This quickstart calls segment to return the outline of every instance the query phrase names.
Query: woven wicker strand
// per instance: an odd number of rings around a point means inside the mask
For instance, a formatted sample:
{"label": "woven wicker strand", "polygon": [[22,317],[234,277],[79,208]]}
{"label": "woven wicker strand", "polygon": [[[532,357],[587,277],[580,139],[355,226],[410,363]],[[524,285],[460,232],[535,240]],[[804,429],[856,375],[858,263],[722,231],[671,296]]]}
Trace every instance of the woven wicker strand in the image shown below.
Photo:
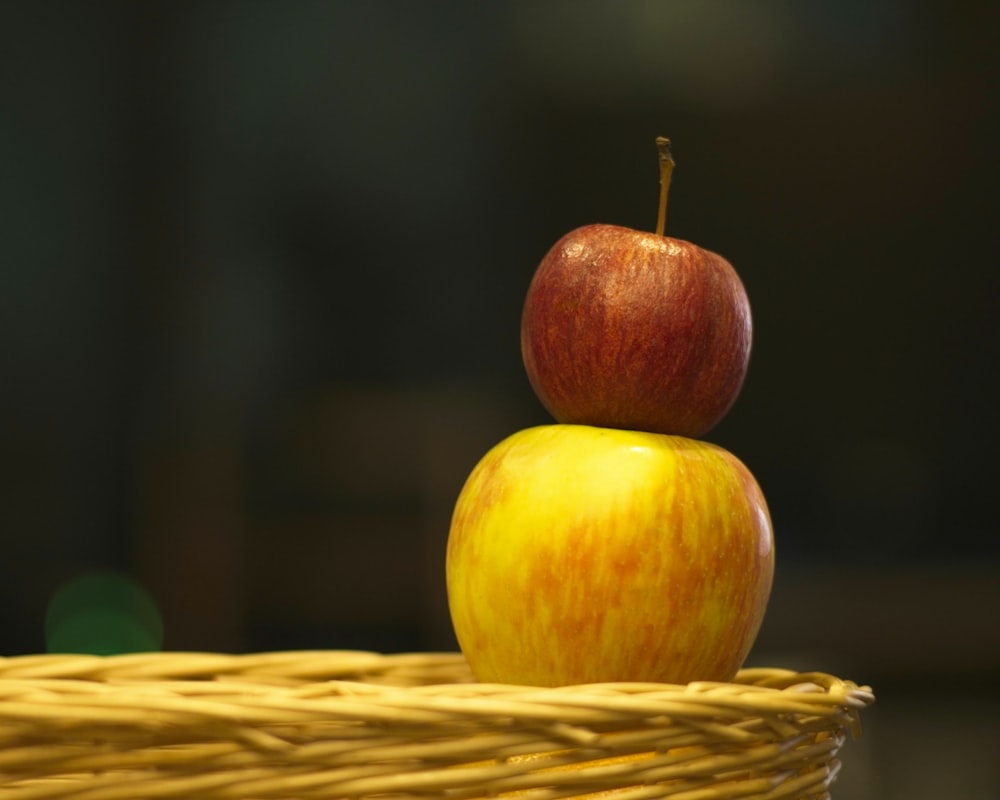
{"label": "woven wicker strand", "polygon": [[0,658],[0,797],[16,800],[135,800],[142,798],[264,799],[397,797],[466,799],[514,794],[532,800],[612,792],[615,800],[663,797],[675,800],[786,799],[825,798],[839,768],[838,751],[874,698],[870,689],[829,675],[773,669],[744,669],[732,683],[652,684],[602,684],[548,689],[475,683],[460,654],[380,654],[350,651],[310,651],[260,654],[158,653],[106,657],[45,655]]}

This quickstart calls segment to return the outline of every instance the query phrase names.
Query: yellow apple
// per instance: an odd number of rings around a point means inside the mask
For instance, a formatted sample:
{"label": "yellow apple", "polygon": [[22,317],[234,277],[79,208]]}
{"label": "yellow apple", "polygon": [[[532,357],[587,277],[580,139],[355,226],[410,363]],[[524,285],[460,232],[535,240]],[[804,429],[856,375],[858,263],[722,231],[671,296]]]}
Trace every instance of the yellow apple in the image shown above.
{"label": "yellow apple", "polygon": [[747,467],[727,450],[709,443],[676,436],[601,427],[554,424],[520,430],[495,446],[473,469],[456,502],[449,535],[446,560],[449,607],[458,642],[478,681],[544,686],[614,681],[685,683],[695,680],[731,680],[746,659],[763,619],[771,588],[774,560],[772,525],[763,493]]}

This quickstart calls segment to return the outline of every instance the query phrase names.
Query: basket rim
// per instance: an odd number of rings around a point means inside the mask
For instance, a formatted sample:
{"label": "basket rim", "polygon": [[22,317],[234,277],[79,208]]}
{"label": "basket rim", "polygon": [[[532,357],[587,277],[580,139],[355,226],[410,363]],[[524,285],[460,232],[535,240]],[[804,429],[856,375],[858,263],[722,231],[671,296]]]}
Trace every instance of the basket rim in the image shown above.
{"label": "basket rim", "polygon": [[545,687],[476,683],[460,653],[398,653],[312,650],[233,654],[176,651],[112,656],[49,654],[0,658],[0,788],[11,788],[30,800],[156,798],[200,797],[221,800],[250,796],[279,800],[392,794],[408,798],[447,797],[457,800],[495,796],[505,791],[538,790],[546,799],[626,786],[626,796],[728,799],[752,795],[785,798],[815,796],[836,777],[840,745],[857,728],[860,711],[875,700],[871,689],[824,673],[772,668],[746,669],[730,683],[698,682],[687,684],[611,683]]}
{"label": "basket rim", "polygon": [[[292,650],[233,654],[198,651],[166,651],[115,655],[43,654],[0,657],[0,703],[10,694],[13,685],[79,686],[103,686],[107,689],[137,693],[158,688],[198,692],[196,687],[229,685],[234,692],[236,684],[257,685],[279,694],[283,687],[269,684],[278,679],[289,682],[284,693],[302,694],[304,685],[329,685],[342,696],[369,697],[408,694],[431,701],[435,697],[476,699],[498,698],[564,705],[609,702],[627,704],[629,698],[683,700],[709,705],[744,708],[757,702],[774,703],[779,696],[790,710],[826,705],[862,709],[874,703],[873,688],[820,671],[802,672],[785,668],[763,667],[742,668],[731,682],[697,681],[686,684],[617,681],[550,687],[475,682],[460,652],[410,652],[386,654],[360,650]],[[403,677],[403,685],[385,685],[378,680],[386,676]]]}

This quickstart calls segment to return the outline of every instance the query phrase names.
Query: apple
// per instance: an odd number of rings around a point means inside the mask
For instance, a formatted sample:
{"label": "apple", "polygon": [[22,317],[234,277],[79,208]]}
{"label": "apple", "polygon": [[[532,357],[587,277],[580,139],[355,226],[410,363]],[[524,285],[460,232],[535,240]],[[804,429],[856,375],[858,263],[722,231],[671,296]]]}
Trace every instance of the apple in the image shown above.
{"label": "apple", "polygon": [[585,425],[551,424],[520,430],[493,447],[472,470],[456,501],[447,544],[446,577],[450,613],[457,639],[474,675],[480,682],[546,686],[615,681],[686,683],[693,680],[729,681],[743,664],[759,630],[769,597],[774,567],[773,531],[765,499],[751,472],[735,456],[717,445],[684,437]]}
{"label": "apple", "polygon": [[558,422],[607,426],[695,437],[705,434],[725,416],[738,396],[747,373],[752,339],[752,319],[745,287],[731,264],[723,257],[691,243],[662,235],[666,209],[666,194],[673,165],[668,141],[661,138],[661,202],[656,234],[608,224],[588,224],[565,235],[544,256],[532,278],[523,307],[520,332],[523,361],[531,385],[543,405]]}

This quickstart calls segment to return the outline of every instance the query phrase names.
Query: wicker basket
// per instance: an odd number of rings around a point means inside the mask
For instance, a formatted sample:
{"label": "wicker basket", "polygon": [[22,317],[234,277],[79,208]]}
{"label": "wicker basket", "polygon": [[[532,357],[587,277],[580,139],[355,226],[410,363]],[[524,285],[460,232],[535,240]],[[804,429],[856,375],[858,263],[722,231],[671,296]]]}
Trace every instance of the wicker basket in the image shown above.
{"label": "wicker basket", "polygon": [[874,696],[870,689],[824,674],[771,669],[743,670],[733,683],[678,686],[654,684],[603,684],[552,689],[476,684],[459,654],[383,655],[349,650],[240,655],[162,653],[104,657],[43,655],[0,658],[0,799],[136,800],[140,798],[357,798],[375,796],[473,798],[516,793],[527,798],[558,798],[613,790],[615,799],[667,797],[677,800],[723,800],[727,798],[825,798],[838,769],[837,752]]}

